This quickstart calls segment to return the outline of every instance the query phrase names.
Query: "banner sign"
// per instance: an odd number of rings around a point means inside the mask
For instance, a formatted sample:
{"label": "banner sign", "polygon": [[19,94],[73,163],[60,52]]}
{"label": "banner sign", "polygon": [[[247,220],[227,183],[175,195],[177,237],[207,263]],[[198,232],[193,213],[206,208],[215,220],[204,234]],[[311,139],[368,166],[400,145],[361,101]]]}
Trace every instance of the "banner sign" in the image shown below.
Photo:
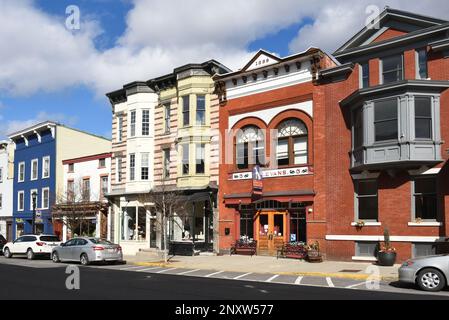
{"label": "banner sign", "polygon": [[[299,167],[293,168],[279,169],[267,170],[261,171],[259,166],[260,174],[262,179],[269,178],[283,177],[292,176],[306,175],[311,173],[308,167]],[[253,179],[254,169],[253,172],[245,172],[233,173],[230,178],[230,180],[246,180]]]}
{"label": "banner sign", "polygon": [[262,195],[263,183],[263,179],[262,172],[260,166],[256,166],[253,168],[252,175],[252,179],[253,183],[252,194],[255,195]]}

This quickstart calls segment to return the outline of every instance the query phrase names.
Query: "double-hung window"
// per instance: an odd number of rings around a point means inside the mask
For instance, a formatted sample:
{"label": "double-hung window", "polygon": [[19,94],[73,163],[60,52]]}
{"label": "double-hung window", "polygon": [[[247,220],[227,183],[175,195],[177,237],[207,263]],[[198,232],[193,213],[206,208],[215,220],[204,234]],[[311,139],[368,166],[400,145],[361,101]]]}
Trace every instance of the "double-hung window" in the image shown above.
{"label": "double-hung window", "polygon": [[83,179],[82,193],[82,197],[83,201],[87,202],[90,201],[90,179],[86,178],[87,179]]}
{"label": "double-hung window", "polygon": [[141,180],[149,180],[149,153],[142,153],[141,156]]}
{"label": "double-hung window", "polygon": [[20,162],[18,165],[18,182],[24,182],[25,180],[25,162]]}
{"label": "double-hung window", "polygon": [[428,77],[427,57],[427,52],[425,48],[421,48],[423,49],[416,50],[416,73],[417,79],[427,79]]}
{"label": "double-hung window", "polygon": [[38,159],[33,159],[31,162],[31,180],[37,180],[38,178]]}
{"label": "double-hung window", "polygon": [[130,112],[130,137],[135,137],[136,133],[136,111],[134,110]]}
{"label": "double-hung window", "polygon": [[109,182],[109,178],[106,174],[106,176],[101,176],[100,181],[101,185],[100,186],[101,197],[103,197],[108,193],[109,187],[108,189]]}
{"label": "double-hung window", "polygon": [[418,219],[430,221],[437,221],[437,181],[436,177],[418,177],[414,179],[413,187],[414,215],[414,219]]}
{"label": "double-hung window", "polygon": [[415,138],[420,139],[424,139],[431,140],[433,135],[432,134],[432,113],[431,109],[432,103],[431,97],[415,97]]}
{"label": "double-hung window", "polygon": [[282,122],[277,128],[278,132],[277,151],[276,149],[277,162],[279,166],[291,165],[306,164],[308,161],[307,143],[308,137],[307,129],[304,123],[298,119],[289,119]]}
{"label": "double-hung window", "polygon": [[206,111],[205,96],[203,95],[197,95],[197,100],[196,98],[197,103],[196,108],[197,106],[196,113],[196,125],[204,126],[206,123]]}
{"label": "double-hung window", "polygon": [[189,173],[189,144],[182,144],[182,174],[184,175],[188,175]]}
{"label": "double-hung window", "polygon": [[361,88],[365,88],[369,87],[369,63],[367,62],[365,62],[360,65],[360,86]]}
{"label": "double-hung window", "polygon": [[255,126],[248,126],[238,131],[236,139],[236,163],[238,169],[248,169],[250,165],[260,165],[265,163],[265,142],[263,133],[261,129]]}
{"label": "double-hung window", "polygon": [[390,140],[398,140],[398,101],[395,97],[394,99],[383,100],[374,103],[374,118],[375,140],[376,142]]}
{"label": "double-hung window", "polygon": [[142,136],[148,136],[150,133],[150,111],[148,110],[142,110]]}
{"label": "double-hung window", "polygon": [[129,157],[129,179],[130,181],[134,181],[135,179],[135,154],[130,154]]}
{"label": "double-hung window", "polygon": [[189,126],[190,122],[190,104],[189,97],[188,95],[182,97],[182,109],[183,121],[183,125],[184,127]]}
{"label": "double-hung window", "polygon": [[44,156],[42,162],[42,178],[49,178],[50,176],[50,156]]}
{"label": "double-hung window", "polygon": [[121,183],[122,181],[122,159],[118,157],[117,159],[116,157],[116,181],[117,183]]}
{"label": "double-hung window", "polygon": [[196,174],[204,174],[205,172],[205,144],[201,143],[202,144],[196,144]]}
{"label": "double-hung window", "polygon": [[381,60],[382,62],[382,83],[385,84],[399,81],[403,80],[403,58],[402,54],[398,54],[400,55],[396,55],[385,57]]}
{"label": "double-hung window", "polygon": [[43,188],[42,190],[42,194],[41,205],[42,209],[49,209],[50,205],[50,189],[48,188]]}
{"label": "double-hung window", "polygon": [[378,188],[376,180],[355,180],[356,194],[356,205],[355,203],[356,211],[356,220],[373,221],[378,221]]}
{"label": "double-hung window", "polygon": [[171,113],[170,115],[171,109],[171,107],[169,103],[164,105],[164,132],[166,133],[170,133],[170,125],[171,117],[170,119]]}
{"label": "double-hung window", "polygon": [[122,142],[123,140],[123,116],[119,115],[117,118],[117,142]]}
{"label": "double-hung window", "polygon": [[168,179],[170,176],[170,150],[168,147],[167,149],[163,149],[163,165],[164,163],[163,172],[163,177],[164,179]]}
{"label": "double-hung window", "polygon": [[25,202],[24,191],[19,191],[18,194],[18,198],[17,207],[18,211],[24,211],[24,206]]}

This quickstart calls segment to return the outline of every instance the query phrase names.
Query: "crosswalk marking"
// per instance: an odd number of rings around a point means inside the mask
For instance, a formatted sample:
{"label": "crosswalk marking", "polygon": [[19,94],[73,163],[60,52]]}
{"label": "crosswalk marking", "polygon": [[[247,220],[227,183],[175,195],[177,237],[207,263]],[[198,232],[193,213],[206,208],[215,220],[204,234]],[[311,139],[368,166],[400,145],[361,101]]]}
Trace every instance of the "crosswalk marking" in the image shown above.
{"label": "crosswalk marking", "polygon": [[160,273],[164,273],[170,271],[178,269],[176,268],[168,268],[170,269],[165,269],[155,272],[159,274]]}
{"label": "crosswalk marking", "polygon": [[298,276],[294,283],[294,284],[299,285],[301,282],[303,278],[302,276]]}
{"label": "crosswalk marking", "polygon": [[157,269],[161,268],[159,267],[150,267],[152,268],[147,268],[139,270],[136,271],[138,272],[144,272]]}
{"label": "crosswalk marking", "polygon": [[358,286],[364,285],[365,283],[366,282],[362,282],[360,283],[359,283],[347,286],[344,288],[348,288],[348,289],[357,287]]}
{"label": "crosswalk marking", "polygon": [[190,270],[179,273],[176,275],[183,275],[196,272],[202,270],[200,269],[193,269],[195,270]]}
{"label": "crosswalk marking", "polygon": [[331,278],[330,277],[326,277],[326,280],[329,287],[335,287],[335,285],[333,283]]}
{"label": "crosswalk marking", "polygon": [[233,280],[241,279],[242,278],[251,274],[252,274],[252,272],[248,272],[250,273],[247,273],[234,277]]}
{"label": "crosswalk marking", "polygon": [[271,282],[272,281],[278,277],[279,277],[279,275],[275,275],[266,280],[266,282]]}
{"label": "crosswalk marking", "polygon": [[225,271],[220,271],[216,272],[209,274],[205,276],[206,278],[216,275],[223,273]]}
{"label": "crosswalk marking", "polygon": [[122,269],[122,271],[135,269],[142,268],[142,266],[131,266],[133,267],[120,268],[121,271]]}

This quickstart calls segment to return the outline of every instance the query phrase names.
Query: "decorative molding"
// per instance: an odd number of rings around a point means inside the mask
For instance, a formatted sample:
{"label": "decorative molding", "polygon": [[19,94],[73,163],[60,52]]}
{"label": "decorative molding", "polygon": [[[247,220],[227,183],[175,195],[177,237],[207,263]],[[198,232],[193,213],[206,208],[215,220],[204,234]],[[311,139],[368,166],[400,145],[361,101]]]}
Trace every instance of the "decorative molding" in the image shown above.
{"label": "decorative molding", "polygon": [[[360,235],[326,235],[325,238],[326,240],[343,241],[384,241],[384,235],[374,235],[370,236]],[[445,237],[425,236],[391,236],[390,239],[393,242],[432,242],[445,241],[446,239]]]}

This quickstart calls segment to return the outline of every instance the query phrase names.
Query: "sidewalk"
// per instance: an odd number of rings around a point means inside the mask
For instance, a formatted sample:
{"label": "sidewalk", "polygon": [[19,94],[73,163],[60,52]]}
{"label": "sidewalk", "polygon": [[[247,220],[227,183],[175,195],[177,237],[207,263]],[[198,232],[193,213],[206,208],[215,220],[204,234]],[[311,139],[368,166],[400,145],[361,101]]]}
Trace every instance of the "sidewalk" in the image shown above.
{"label": "sidewalk", "polygon": [[143,261],[139,261],[134,257],[129,256],[125,257],[128,263],[141,266],[157,266],[175,268],[215,270],[219,271],[240,272],[267,273],[283,275],[311,276],[322,277],[344,278],[358,280],[365,280],[369,277],[387,281],[397,281],[399,265],[388,267],[376,266],[379,274],[373,274],[373,271],[366,268],[374,266],[372,263],[354,262],[325,261],[321,263],[310,263],[305,261],[293,259],[276,259],[276,257],[235,255],[215,256],[210,256],[175,256],[166,264],[161,260],[156,258]]}

